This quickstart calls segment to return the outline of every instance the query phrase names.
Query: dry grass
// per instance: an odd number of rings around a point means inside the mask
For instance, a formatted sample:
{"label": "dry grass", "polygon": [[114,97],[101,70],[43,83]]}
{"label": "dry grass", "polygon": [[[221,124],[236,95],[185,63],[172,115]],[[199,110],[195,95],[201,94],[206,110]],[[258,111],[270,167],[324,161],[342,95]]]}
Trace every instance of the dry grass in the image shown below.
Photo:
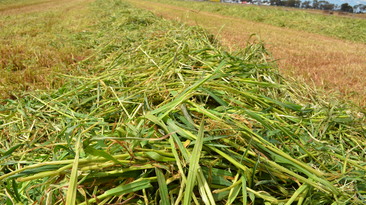
{"label": "dry grass", "polygon": [[3,8],[0,12],[0,23],[2,31],[0,34],[0,68],[1,72],[0,85],[0,98],[6,98],[11,97],[22,91],[29,90],[54,88],[59,86],[63,83],[58,77],[58,73],[64,73],[77,70],[77,62],[85,58],[89,55],[90,51],[81,45],[81,41],[78,37],[88,25],[92,25],[94,23],[87,14],[87,4],[90,0],[65,0],[67,1],[56,0],[52,1],[32,1],[16,6],[13,4],[8,5],[7,9]]}
{"label": "dry grass", "polygon": [[290,29],[272,26],[265,24],[248,21],[243,19],[228,17],[216,14],[200,11],[196,11],[179,7],[153,2],[147,3],[143,1],[131,1],[136,5],[153,11],[159,15],[171,19],[177,19],[192,25],[197,25],[202,26],[207,29],[212,33],[217,34],[224,44],[232,49],[241,48],[247,44],[247,40],[253,33],[258,34],[278,61],[279,66],[284,74],[298,78],[303,78],[310,84],[314,82],[316,86],[320,87],[332,92],[340,92],[343,97],[351,99],[357,104],[362,106],[366,106],[366,81],[363,79],[366,74],[366,45],[361,43],[355,43],[311,33],[295,31]]}
{"label": "dry grass", "polygon": [[81,2],[85,2],[85,0],[35,0],[27,1],[29,0],[25,0],[23,1],[15,2],[11,4],[6,4],[0,5],[0,15],[9,15],[22,14],[34,12],[46,11],[51,9],[66,8],[64,9],[70,8],[71,3],[73,5],[77,4]]}
{"label": "dry grass", "polygon": [[8,10],[10,10],[14,9],[28,6],[33,5],[39,4],[49,1],[47,0],[16,0],[18,1],[10,0],[2,0],[0,3],[0,12]]}

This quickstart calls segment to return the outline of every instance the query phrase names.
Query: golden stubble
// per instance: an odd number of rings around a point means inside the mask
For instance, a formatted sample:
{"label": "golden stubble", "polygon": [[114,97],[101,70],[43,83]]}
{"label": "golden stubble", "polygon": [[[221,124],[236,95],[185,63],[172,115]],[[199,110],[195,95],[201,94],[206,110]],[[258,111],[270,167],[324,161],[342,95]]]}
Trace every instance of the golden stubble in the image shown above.
{"label": "golden stubble", "polygon": [[261,40],[265,42],[267,47],[277,61],[281,72],[286,76],[294,77],[300,80],[304,80],[310,84],[314,84],[318,87],[334,93],[340,93],[342,97],[353,100],[358,105],[365,106],[366,104],[366,72],[366,44],[347,41],[321,35],[263,24],[242,19],[224,16],[207,12],[198,11],[154,2],[149,2],[130,0],[133,4],[139,7],[151,10],[157,14],[165,18],[172,19],[187,23],[190,25],[197,25],[206,29],[211,33],[217,35],[223,45],[233,50],[245,47],[251,34],[257,34]]}
{"label": "golden stubble", "polygon": [[88,1],[90,2],[93,0],[36,0],[32,1],[29,1],[21,4],[17,3],[16,3],[9,5],[0,6],[0,15],[9,15],[24,14],[34,12],[49,11],[47,10],[63,9],[67,10],[75,7],[79,3]]}
{"label": "golden stubble", "polygon": [[0,75],[0,98],[7,98],[11,97],[16,93],[28,90],[48,89],[58,87],[63,84],[58,73],[66,73],[74,71],[78,61],[79,61],[90,55],[89,51],[79,48],[78,45],[72,45],[68,40],[68,34],[80,32],[89,24],[94,24],[88,19],[86,19],[87,5],[92,0],[52,0],[50,1],[38,1],[32,4],[27,4],[17,7],[11,6],[6,10],[0,10]]}

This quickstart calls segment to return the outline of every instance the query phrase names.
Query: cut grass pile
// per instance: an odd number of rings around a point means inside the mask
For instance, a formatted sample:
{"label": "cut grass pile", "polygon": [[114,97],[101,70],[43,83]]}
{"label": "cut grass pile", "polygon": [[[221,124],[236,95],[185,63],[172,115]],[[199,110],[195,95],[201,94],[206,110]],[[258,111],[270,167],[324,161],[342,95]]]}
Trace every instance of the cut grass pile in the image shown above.
{"label": "cut grass pile", "polygon": [[273,64],[267,62],[267,53],[260,41],[237,53],[226,53],[212,37],[197,27],[187,27],[155,17],[151,13],[134,8],[120,1],[100,0],[92,4],[96,14],[109,17],[95,26],[104,32],[89,32],[101,45],[94,57],[100,61],[86,76],[64,76],[68,79],[63,87],[50,93],[31,93],[18,100],[6,100],[0,109],[1,163],[1,200],[9,204],[119,204],[240,204],[330,204],[334,203],[361,204],[365,202],[366,178],[364,113],[339,102],[328,103],[308,88],[301,85],[290,84],[279,75]]}
{"label": "cut grass pile", "polygon": [[207,2],[188,1],[168,0],[148,0],[152,1],[184,7],[198,11],[205,11],[233,17],[237,17],[257,22],[265,23],[271,25],[319,34],[357,42],[366,43],[366,19],[337,16],[319,14],[298,10],[288,9],[281,7],[277,8],[275,7],[232,4],[227,4]]}

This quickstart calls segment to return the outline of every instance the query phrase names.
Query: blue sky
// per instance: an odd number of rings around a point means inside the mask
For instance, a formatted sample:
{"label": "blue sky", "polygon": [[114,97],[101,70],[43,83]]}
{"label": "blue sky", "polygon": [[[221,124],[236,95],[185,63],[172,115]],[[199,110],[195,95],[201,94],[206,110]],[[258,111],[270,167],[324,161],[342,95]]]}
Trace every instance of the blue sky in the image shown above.
{"label": "blue sky", "polygon": [[328,2],[340,5],[344,3],[347,3],[353,6],[358,4],[362,4],[366,5],[366,0],[328,0]]}

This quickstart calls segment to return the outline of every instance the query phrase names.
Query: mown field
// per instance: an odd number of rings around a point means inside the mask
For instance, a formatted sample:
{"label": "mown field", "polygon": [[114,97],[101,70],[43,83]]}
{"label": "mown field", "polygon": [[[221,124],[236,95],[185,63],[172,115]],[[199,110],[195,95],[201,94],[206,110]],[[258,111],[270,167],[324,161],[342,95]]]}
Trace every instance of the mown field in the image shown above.
{"label": "mown field", "polygon": [[[366,19],[355,20],[349,17],[329,16],[311,13],[305,11],[273,7],[244,6],[239,4],[225,4],[205,2],[171,1],[167,0],[143,1],[129,0],[136,6],[153,11],[156,15],[194,25],[201,26],[217,36],[225,47],[231,50],[240,49],[246,46],[248,39],[254,35],[265,43],[266,47],[270,52],[279,65],[280,72],[288,78],[292,77],[299,81],[304,81],[308,84],[313,84],[317,87],[332,93],[340,93],[339,98],[343,98],[353,102],[359,106],[366,106],[366,82],[363,78],[366,74],[366,45],[362,40],[357,42],[352,36],[363,40],[365,36],[364,26]],[[333,36],[338,33],[342,35],[344,39]],[[344,28],[340,33],[338,28]],[[283,25],[276,24],[283,21]],[[261,18],[261,23],[256,19]]]}
{"label": "mown field", "polygon": [[308,12],[307,10],[297,10],[280,7],[278,8],[262,6],[249,6],[234,4],[225,4],[190,1],[152,0],[157,2],[179,6],[200,11],[206,11],[228,16],[238,17],[257,22],[259,22],[281,27],[325,35],[353,41],[366,43],[366,19],[359,18],[345,17],[326,15]]}
{"label": "mown field", "polygon": [[345,17],[326,15],[308,12],[307,10],[296,10],[288,8],[279,7],[253,6],[249,5],[229,4],[214,3],[191,1],[154,0],[153,1],[201,11],[211,12],[227,16],[244,18],[251,21],[264,23],[276,26],[314,33],[353,41],[366,43],[366,19],[359,18]]}
{"label": "mown field", "polygon": [[[0,200],[6,204],[246,204],[362,204],[366,203],[365,111],[346,102],[330,98],[306,85],[282,77],[263,43],[254,40],[244,48],[229,53],[215,36],[200,28],[161,18],[148,11],[137,8],[126,2],[118,0],[74,1],[69,0],[54,7],[33,7],[32,11],[5,15],[1,17],[11,19],[0,24],[12,23],[12,34],[7,34],[9,48],[18,47],[22,52],[7,51],[10,56],[15,52],[18,64],[3,60],[3,75],[14,75],[27,71],[37,71],[36,76],[44,77],[29,84],[34,87],[26,91],[15,87],[9,98],[2,98],[0,105]],[[43,58],[48,64],[43,67],[37,67]],[[11,69],[21,64],[23,69]]]}

